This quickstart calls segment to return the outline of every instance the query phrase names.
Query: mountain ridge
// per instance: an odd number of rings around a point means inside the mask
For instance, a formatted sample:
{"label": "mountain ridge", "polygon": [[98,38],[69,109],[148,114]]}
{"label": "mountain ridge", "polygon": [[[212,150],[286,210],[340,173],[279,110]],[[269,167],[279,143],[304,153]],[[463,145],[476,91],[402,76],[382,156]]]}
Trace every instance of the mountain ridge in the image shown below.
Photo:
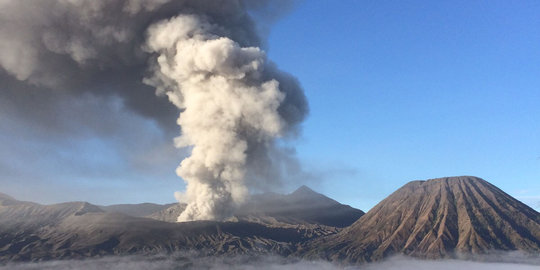
{"label": "mountain ridge", "polygon": [[458,254],[480,254],[494,250],[518,250],[540,254],[540,214],[486,181],[477,177],[463,176],[408,182],[348,226],[339,227],[329,226],[327,222],[337,215],[349,220],[359,213],[357,209],[352,212],[347,206],[305,187],[289,194],[268,194],[257,197],[258,201],[247,206],[229,221],[166,222],[144,217],[135,217],[114,211],[106,212],[98,206],[83,202],[72,202],[50,205],[44,205],[20,201],[0,195],[0,262],[84,258],[109,255],[150,254],[163,252],[188,251],[202,252],[207,255],[266,254],[322,259],[350,263],[375,261],[396,254],[425,258],[452,258]]}
{"label": "mountain ridge", "polygon": [[104,205],[99,205],[99,208],[106,212],[117,212],[136,217],[143,217],[148,216],[156,212],[166,209],[177,203],[162,204],[158,204],[152,203],[145,202],[147,203],[125,204],[117,204],[102,206]]}
{"label": "mountain ridge", "polygon": [[[13,200],[8,205],[0,204],[0,263],[4,261],[31,261],[47,259],[64,259],[83,258],[107,255],[148,254],[161,252],[190,251],[196,250],[209,254],[271,253],[286,256],[293,253],[299,243],[315,237],[334,233],[340,229],[306,221],[299,224],[269,224],[238,219],[233,222],[200,221],[179,223],[175,222],[165,222],[143,217],[133,217],[117,211],[104,211],[101,207],[84,202],[71,202],[49,205]],[[268,217],[269,221],[276,218]]]}
{"label": "mountain ridge", "polygon": [[[229,219],[230,220],[255,222],[271,226],[295,226],[299,224],[316,224],[324,226],[343,228],[351,224],[365,213],[362,211],[340,203],[303,185],[294,191],[288,194],[267,193],[257,194],[253,195],[246,203],[237,210],[234,216]],[[174,222],[186,206],[185,204],[175,204],[170,207],[147,216],[161,221]]]}

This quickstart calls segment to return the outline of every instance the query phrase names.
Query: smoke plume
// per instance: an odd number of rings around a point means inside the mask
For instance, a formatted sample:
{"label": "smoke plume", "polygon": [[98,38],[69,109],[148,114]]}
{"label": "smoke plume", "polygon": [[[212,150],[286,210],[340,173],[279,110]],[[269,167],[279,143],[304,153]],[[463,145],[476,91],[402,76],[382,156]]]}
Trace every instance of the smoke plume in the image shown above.
{"label": "smoke plume", "polygon": [[[46,108],[54,108],[67,95],[78,97],[90,95],[121,99],[126,107],[134,113],[153,119],[166,131],[174,131],[174,118],[180,127],[181,135],[175,139],[176,147],[190,147],[191,155],[182,162],[176,171],[187,183],[186,193],[178,197],[188,202],[187,210],[179,217],[179,221],[206,219],[225,219],[248,197],[248,188],[265,186],[279,180],[280,167],[284,165],[279,157],[284,152],[276,146],[276,139],[293,135],[298,131],[298,125],[307,113],[307,103],[301,88],[295,78],[279,69],[267,59],[257,29],[265,29],[255,24],[251,14],[265,14],[264,9],[272,10],[271,14],[279,14],[282,10],[270,1],[214,0],[57,0],[53,1],[3,0],[0,5],[0,80],[6,84],[0,91],[0,97],[21,114],[28,114],[30,118],[46,117],[47,111],[29,115],[23,108],[35,103],[51,103]],[[47,96],[36,101],[35,96]]]}
{"label": "smoke plume", "polygon": [[274,78],[266,81],[264,76],[266,59],[263,51],[256,47],[242,47],[236,42],[219,34],[219,26],[210,24],[201,17],[190,15],[182,15],[154,25],[149,30],[148,49],[158,53],[155,77],[146,81],[157,87],[158,91],[165,91],[170,101],[183,111],[177,122],[182,128],[182,135],[176,139],[176,145],[180,147],[193,146],[192,154],[182,162],[176,173],[187,182],[187,208],[177,220],[184,221],[200,219],[221,219],[227,217],[236,204],[242,203],[249,194],[245,182],[247,153],[249,148],[269,146],[274,138],[282,135],[287,124],[277,111],[286,95],[279,90],[279,83]]}

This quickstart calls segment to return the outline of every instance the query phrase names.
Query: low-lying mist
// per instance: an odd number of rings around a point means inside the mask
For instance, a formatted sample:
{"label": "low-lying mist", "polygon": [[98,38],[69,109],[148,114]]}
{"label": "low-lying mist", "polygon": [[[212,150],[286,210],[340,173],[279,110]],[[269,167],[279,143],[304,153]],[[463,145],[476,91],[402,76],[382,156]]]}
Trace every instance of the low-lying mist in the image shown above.
{"label": "low-lying mist", "polygon": [[519,253],[512,252],[493,256],[474,257],[475,261],[450,259],[446,260],[423,260],[400,256],[395,256],[380,262],[351,266],[346,266],[324,261],[313,261],[273,256],[264,256],[260,255],[254,256],[240,255],[233,257],[203,257],[186,253],[171,255],[137,256],[110,256],[101,258],[80,260],[62,260],[26,263],[12,263],[0,266],[0,269],[27,270],[40,269],[53,269],[57,270],[70,269],[86,269],[90,270],[119,269],[133,270],[146,269],[228,269],[232,270],[239,269],[247,270],[272,269],[292,269],[327,270],[340,269],[391,270],[395,269],[412,270],[434,269],[451,270],[455,269],[518,270],[537,270],[540,264],[540,257],[529,257]]}

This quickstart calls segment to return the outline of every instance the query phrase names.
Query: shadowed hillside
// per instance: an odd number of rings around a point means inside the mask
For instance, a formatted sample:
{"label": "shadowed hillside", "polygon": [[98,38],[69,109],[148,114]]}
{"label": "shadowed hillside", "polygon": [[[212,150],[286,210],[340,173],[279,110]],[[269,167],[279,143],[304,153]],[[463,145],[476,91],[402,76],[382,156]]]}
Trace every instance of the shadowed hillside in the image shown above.
{"label": "shadowed hillside", "polygon": [[[290,195],[271,195],[272,199],[260,201],[271,205],[272,212],[249,212],[250,217],[256,217],[269,222],[256,222],[243,219],[226,222],[200,221],[179,223],[158,221],[154,219],[130,216],[119,212],[139,215],[150,208],[162,208],[158,205],[123,205],[100,207],[84,202],[73,202],[50,205],[42,205],[30,202],[19,201],[7,195],[0,194],[0,262],[83,258],[108,255],[149,254],[165,252],[186,251],[195,251],[210,255],[226,254],[231,255],[253,253],[288,255],[294,252],[299,244],[315,237],[336,233],[340,228],[321,224],[317,222],[353,222],[364,212],[340,204],[320,194],[313,192],[305,187]],[[286,218],[289,223],[278,221]],[[316,208],[319,210],[316,214],[312,211]],[[285,200],[277,203],[276,199]],[[146,206],[141,209],[137,206]],[[258,207],[249,209],[262,209]]]}

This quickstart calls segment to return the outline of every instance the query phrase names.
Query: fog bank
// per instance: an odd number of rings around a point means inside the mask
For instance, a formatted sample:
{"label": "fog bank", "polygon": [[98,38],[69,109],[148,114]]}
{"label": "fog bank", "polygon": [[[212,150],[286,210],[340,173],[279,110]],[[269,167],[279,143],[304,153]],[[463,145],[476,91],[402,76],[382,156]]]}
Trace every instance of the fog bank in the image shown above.
{"label": "fog bank", "polygon": [[[31,263],[22,263],[8,264],[0,267],[3,270],[11,269],[15,270],[56,269],[60,270],[75,269],[101,270],[108,269],[127,269],[131,270],[148,269],[227,269],[231,270],[242,269],[246,270],[267,269],[293,269],[326,270],[340,269],[391,270],[395,269],[410,270],[436,269],[447,270],[459,269],[514,270],[529,270],[538,269],[540,262],[540,258],[532,258],[513,253],[509,253],[495,257],[483,257],[484,262],[478,261],[454,260],[421,260],[400,256],[396,256],[380,262],[353,266],[345,266],[323,261],[311,261],[273,256],[246,256],[224,257],[201,257],[189,254],[142,256],[103,257],[103,258],[80,260],[66,260]],[[494,258],[499,262],[492,262]]]}

